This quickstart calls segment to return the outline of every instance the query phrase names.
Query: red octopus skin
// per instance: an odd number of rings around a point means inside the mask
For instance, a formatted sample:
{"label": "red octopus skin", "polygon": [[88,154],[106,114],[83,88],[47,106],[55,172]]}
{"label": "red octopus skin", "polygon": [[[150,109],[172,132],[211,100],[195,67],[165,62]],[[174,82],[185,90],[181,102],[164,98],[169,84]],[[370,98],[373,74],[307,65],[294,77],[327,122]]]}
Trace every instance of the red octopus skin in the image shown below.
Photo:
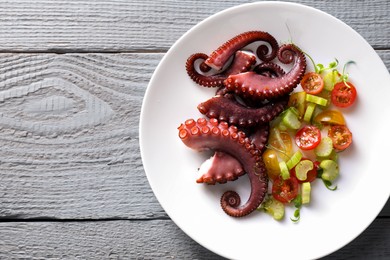
{"label": "red octopus skin", "polygon": [[306,60],[304,55],[299,48],[292,44],[287,44],[280,47],[278,53],[278,59],[282,62],[287,64],[294,61],[294,64],[291,70],[283,76],[274,78],[260,75],[253,71],[238,74],[229,76],[224,82],[226,88],[230,91],[235,91],[237,94],[242,95],[256,99],[276,98],[291,92],[299,83],[303,76],[306,70]]}
{"label": "red octopus skin", "polygon": [[222,152],[216,151],[212,157],[201,165],[199,172],[201,172],[205,164],[209,164],[210,163],[209,167],[206,172],[201,175],[202,176],[195,181],[198,183],[205,183],[211,185],[218,183],[222,184],[228,181],[233,181],[244,174],[245,174],[244,170],[241,164],[232,156],[226,153]]}
{"label": "red octopus skin", "polygon": [[209,119],[201,118],[196,121],[192,119],[187,120],[178,127],[179,132],[179,136],[185,145],[197,151],[212,150],[224,152],[236,158],[242,165],[250,180],[251,190],[249,198],[245,204],[240,205],[240,197],[235,191],[228,191],[223,194],[221,198],[221,208],[229,215],[235,217],[242,217],[247,215],[254,211],[261,203],[265,198],[268,186],[268,179],[264,165],[259,151],[243,133],[233,126],[228,126],[227,122],[220,122],[216,119]]}
{"label": "red octopus skin", "polygon": [[[256,63],[256,59],[255,55],[245,52],[241,51],[237,51],[234,56],[233,60],[229,67],[224,71],[220,73],[212,75],[204,75],[198,72],[195,67],[195,63],[199,58],[204,60],[208,58],[207,54],[201,53],[196,53],[191,55],[187,60],[186,65],[186,69],[187,73],[192,80],[198,84],[202,86],[209,87],[214,87],[223,86],[223,82],[228,76],[240,73],[249,71],[254,64]],[[200,70],[204,71],[205,69],[200,66]]]}
{"label": "red octopus skin", "polygon": [[263,62],[265,63],[261,63],[254,67],[253,71],[261,75],[272,78],[278,78],[284,76],[286,73],[280,66],[275,63],[271,62]]}
{"label": "red octopus skin", "polygon": [[249,31],[240,34],[234,37],[226,42],[213,52],[204,63],[216,70],[221,70],[224,66],[228,60],[235,52],[252,43],[258,41],[264,41],[269,43],[271,47],[271,51],[267,56],[268,48],[266,45],[261,45],[256,52],[260,59],[264,61],[269,61],[275,58],[278,48],[278,44],[275,38],[270,34],[266,32],[260,31]]}
{"label": "red octopus skin", "polygon": [[[218,183],[222,184],[228,181],[234,181],[239,177],[245,174],[245,172],[242,166],[238,160],[234,157],[230,155],[220,151],[216,151],[213,156],[202,164],[200,168],[199,172],[202,173],[201,177],[196,180],[197,183],[205,183],[211,185]],[[259,151],[264,152],[268,140],[269,132],[269,124],[265,124],[257,127],[253,129],[253,133],[250,134],[249,138]],[[203,168],[208,167],[207,170]],[[201,172],[205,170],[204,174]]]}
{"label": "red octopus skin", "polygon": [[227,98],[223,96],[214,96],[208,100],[198,105],[198,110],[203,114],[210,118],[216,118],[221,121],[226,121],[230,124],[233,124],[242,127],[248,127],[260,124],[268,123],[281,113],[286,107],[288,102],[288,96],[284,97],[277,101],[269,103],[259,108],[246,107],[240,104],[232,98]]}

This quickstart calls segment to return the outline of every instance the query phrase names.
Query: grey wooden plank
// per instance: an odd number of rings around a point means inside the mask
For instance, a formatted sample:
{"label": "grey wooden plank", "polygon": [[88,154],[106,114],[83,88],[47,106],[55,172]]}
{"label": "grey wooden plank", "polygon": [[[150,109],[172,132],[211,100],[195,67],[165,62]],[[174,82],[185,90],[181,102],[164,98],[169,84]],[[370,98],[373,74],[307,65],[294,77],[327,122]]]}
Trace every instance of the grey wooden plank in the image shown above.
{"label": "grey wooden plank", "polygon": [[[2,238],[0,242],[0,259],[7,259],[142,259],[224,259],[201,246],[181,231],[171,220],[123,221],[63,222],[6,222],[0,223],[0,228],[2,232]],[[390,254],[390,219],[378,219],[360,236],[346,246],[322,259],[387,259]],[[259,250],[265,250],[259,244]]]}
{"label": "grey wooden plank", "polygon": [[[249,2],[242,0],[233,0],[221,1],[217,0],[199,1],[184,0],[179,2],[174,0],[154,1],[129,1],[125,0],[105,1],[79,1],[75,2],[63,0],[56,1],[40,0],[34,1],[16,0],[16,1],[0,1],[0,51],[41,52],[53,51],[62,52],[86,51],[91,52],[106,52],[150,50],[151,51],[166,50],[184,33],[200,21],[217,12],[233,6]],[[314,7],[329,13],[345,22],[367,39],[370,44],[377,48],[390,48],[390,16],[388,15],[389,1],[385,0],[372,1],[368,0],[355,1],[351,0],[339,1],[317,0],[299,0],[294,2],[300,3]]]}
{"label": "grey wooden plank", "polygon": [[138,124],[141,105],[146,85],[154,69],[161,58],[162,54],[111,54],[107,55],[93,54],[70,55],[40,54],[0,54],[0,170],[0,216],[4,218],[125,218],[144,218],[167,217],[152,194],[144,173],[140,156],[138,134]]}
{"label": "grey wooden plank", "polygon": [[[121,219],[148,218],[168,218],[155,198],[145,176],[139,151],[138,134],[138,122],[142,99],[148,82],[163,54],[140,54],[0,54],[0,148],[0,218],[15,218],[96,219],[117,218]],[[75,115],[91,116],[91,121],[84,119],[78,124],[73,122],[68,125],[63,122]],[[378,51],[388,68],[390,68],[390,51]],[[379,216],[390,216],[390,203],[387,204]],[[88,103],[100,99],[100,106],[89,106],[91,112],[87,113]],[[101,118],[95,114],[111,112],[110,116]]]}

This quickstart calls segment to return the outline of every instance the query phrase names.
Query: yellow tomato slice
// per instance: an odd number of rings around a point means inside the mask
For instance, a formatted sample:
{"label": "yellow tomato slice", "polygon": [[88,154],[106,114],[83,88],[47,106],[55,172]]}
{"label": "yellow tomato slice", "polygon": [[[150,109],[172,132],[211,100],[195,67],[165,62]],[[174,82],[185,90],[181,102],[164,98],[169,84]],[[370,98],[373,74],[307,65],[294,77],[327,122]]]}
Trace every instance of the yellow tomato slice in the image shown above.
{"label": "yellow tomato slice", "polygon": [[304,115],[306,102],[305,97],[306,97],[306,93],[303,91],[299,92],[295,92],[290,95],[288,103],[288,107],[294,107],[297,109],[300,119]]}
{"label": "yellow tomato slice", "polygon": [[280,170],[279,163],[278,159],[277,152],[271,149],[266,149],[263,154],[262,156],[267,172],[269,178],[273,180],[279,176],[280,174]]}
{"label": "yellow tomato slice", "polygon": [[268,143],[271,149],[274,149],[282,160],[286,161],[292,156],[293,152],[293,146],[292,139],[290,135],[287,131],[282,131],[276,128],[272,128],[271,132],[270,133]]}
{"label": "yellow tomato slice", "polygon": [[326,125],[345,125],[346,123],[344,117],[341,112],[340,112],[336,110],[326,110],[322,112],[315,116],[314,121],[314,122]]}

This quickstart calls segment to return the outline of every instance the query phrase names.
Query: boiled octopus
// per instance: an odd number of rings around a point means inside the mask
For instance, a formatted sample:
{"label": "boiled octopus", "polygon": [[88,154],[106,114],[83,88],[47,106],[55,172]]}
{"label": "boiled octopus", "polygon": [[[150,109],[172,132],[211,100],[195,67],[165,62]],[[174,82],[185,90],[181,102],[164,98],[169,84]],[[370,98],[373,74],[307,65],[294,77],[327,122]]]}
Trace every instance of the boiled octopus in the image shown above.
{"label": "boiled octopus", "polygon": [[[261,155],[265,149],[269,134],[269,124],[275,118],[286,108],[290,92],[298,85],[306,70],[306,61],[305,56],[299,48],[293,44],[279,45],[273,36],[266,32],[258,31],[251,31],[240,34],[223,44],[209,55],[202,53],[195,53],[188,58],[185,67],[190,78],[201,87],[217,87],[216,95],[198,105],[198,110],[208,118],[188,119],[178,127],[179,136],[185,145],[197,151],[214,150],[214,155],[200,167],[202,175],[195,182],[213,185],[217,183],[221,184],[235,180],[246,173],[250,181],[251,190],[249,199],[242,205],[238,194],[234,191],[226,191],[221,198],[221,207],[229,215],[235,217],[242,217],[249,214],[259,207],[267,194],[268,178]],[[260,45],[256,50],[255,55],[242,48],[256,41],[266,41],[271,48],[271,52],[266,45]],[[292,64],[292,68],[287,73],[277,62],[284,64]]]}
{"label": "boiled octopus", "polygon": [[274,78],[265,76],[252,71],[231,75],[224,81],[224,84],[228,90],[233,91],[238,94],[251,97],[255,99],[263,99],[280,97],[280,96],[288,94],[297,86],[305,73],[306,69],[306,61],[305,56],[294,44],[287,44],[280,47],[277,55],[280,62],[287,64],[294,62],[292,69],[283,76]]}
{"label": "boiled octopus", "polygon": [[268,179],[260,151],[255,146],[246,136],[244,132],[238,131],[236,127],[230,126],[225,122],[220,122],[216,119],[209,119],[201,118],[196,121],[192,119],[187,120],[179,126],[179,136],[185,145],[197,151],[213,150],[229,154],[234,157],[240,162],[248,176],[251,184],[251,191],[250,196],[245,204],[240,205],[240,197],[235,191],[228,191],[223,194],[221,198],[221,205],[223,210],[229,215],[235,217],[242,217],[254,211],[261,203],[266,195],[268,184]]}
{"label": "boiled octopus", "polygon": [[[199,172],[202,176],[195,181],[198,183],[205,183],[211,185],[218,183],[222,184],[228,181],[234,181],[239,177],[245,174],[244,168],[240,162],[234,157],[226,153],[219,151],[215,151],[213,156],[202,164],[199,169]],[[268,139],[270,129],[269,124],[265,124],[257,127],[252,130],[252,132],[248,134],[250,140],[261,153],[265,150]]]}
{"label": "boiled octopus", "polygon": [[271,121],[281,113],[287,106],[288,101],[288,97],[283,97],[282,99],[270,102],[258,108],[247,107],[241,104],[235,100],[231,98],[226,98],[223,96],[217,95],[206,101],[198,105],[198,110],[203,114],[210,118],[216,118],[221,121],[226,121],[230,124],[233,124],[242,127],[250,127],[256,125],[267,123]]}
{"label": "boiled octopus", "polygon": [[[201,60],[205,61],[208,57],[205,53],[196,53],[192,55],[187,59],[186,66],[187,73],[192,80],[198,84],[202,86],[209,87],[214,87],[223,86],[224,80],[226,80],[228,76],[249,71],[256,62],[256,58],[253,54],[246,52],[241,51],[237,51],[234,55],[234,59],[228,68],[224,71],[220,73],[215,74],[206,76],[198,72],[195,67],[195,63],[197,60]],[[201,64],[199,69],[200,71],[204,70]]]}
{"label": "boiled octopus", "polygon": [[271,52],[269,54],[267,45],[260,45],[257,49],[256,53],[261,60],[266,61],[270,61],[275,58],[277,49],[278,49],[278,44],[275,38],[270,34],[266,32],[260,31],[249,31],[238,35],[223,44],[217,49],[211,53],[211,54],[204,63],[210,67],[216,70],[221,70],[232,55],[237,51],[254,42],[259,41],[264,41],[270,44],[271,48]]}

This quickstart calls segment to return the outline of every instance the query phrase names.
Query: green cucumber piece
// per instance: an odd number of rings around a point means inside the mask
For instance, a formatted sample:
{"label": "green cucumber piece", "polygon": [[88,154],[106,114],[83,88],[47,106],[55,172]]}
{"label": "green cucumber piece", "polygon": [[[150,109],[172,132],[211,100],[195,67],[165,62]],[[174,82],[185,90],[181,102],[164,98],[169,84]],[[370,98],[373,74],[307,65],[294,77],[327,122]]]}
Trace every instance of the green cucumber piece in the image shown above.
{"label": "green cucumber piece", "polygon": [[320,168],[324,169],[323,170],[321,177],[322,179],[328,181],[332,181],[336,179],[339,175],[339,169],[338,165],[335,161],[327,159],[325,160],[323,160],[320,164]]}
{"label": "green cucumber piece", "polygon": [[264,210],[269,214],[276,220],[282,220],[285,214],[285,207],[283,203],[279,201],[272,197],[268,197],[268,199],[264,202],[263,207]]}
{"label": "green cucumber piece", "polygon": [[285,126],[290,129],[296,130],[300,128],[301,126],[301,122],[299,121],[298,114],[293,108],[286,109],[282,116],[282,121]]}
{"label": "green cucumber piece", "polygon": [[293,155],[286,163],[287,166],[289,170],[290,170],[298,164],[303,156],[301,152],[299,151],[300,150],[296,151]]}
{"label": "green cucumber piece", "polygon": [[284,181],[285,180],[290,178],[290,173],[288,168],[286,162],[282,161],[279,164],[279,166],[281,171],[281,175]]}
{"label": "green cucumber piece", "polygon": [[310,122],[313,115],[314,111],[316,107],[316,105],[317,104],[309,102],[304,115],[304,118],[303,118],[305,122]]}
{"label": "green cucumber piece", "polygon": [[331,138],[326,136],[323,136],[318,146],[314,149],[314,153],[319,157],[326,157],[330,156],[333,150],[333,143]]}
{"label": "green cucumber piece", "polygon": [[306,94],[306,101],[314,103],[321,106],[326,106],[328,104],[328,100],[324,98],[317,96],[309,94]]}
{"label": "green cucumber piece", "polygon": [[295,167],[295,173],[298,180],[303,181],[307,179],[307,172],[313,169],[314,169],[314,165],[312,161],[310,160],[301,160]]}
{"label": "green cucumber piece", "polygon": [[324,86],[325,90],[330,91],[332,91],[334,87],[334,86],[337,82],[341,81],[341,77],[339,72],[337,70],[333,70],[327,73],[323,76]]}
{"label": "green cucumber piece", "polygon": [[310,182],[306,182],[302,183],[302,204],[308,204],[310,202],[311,192],[311,186]]}

